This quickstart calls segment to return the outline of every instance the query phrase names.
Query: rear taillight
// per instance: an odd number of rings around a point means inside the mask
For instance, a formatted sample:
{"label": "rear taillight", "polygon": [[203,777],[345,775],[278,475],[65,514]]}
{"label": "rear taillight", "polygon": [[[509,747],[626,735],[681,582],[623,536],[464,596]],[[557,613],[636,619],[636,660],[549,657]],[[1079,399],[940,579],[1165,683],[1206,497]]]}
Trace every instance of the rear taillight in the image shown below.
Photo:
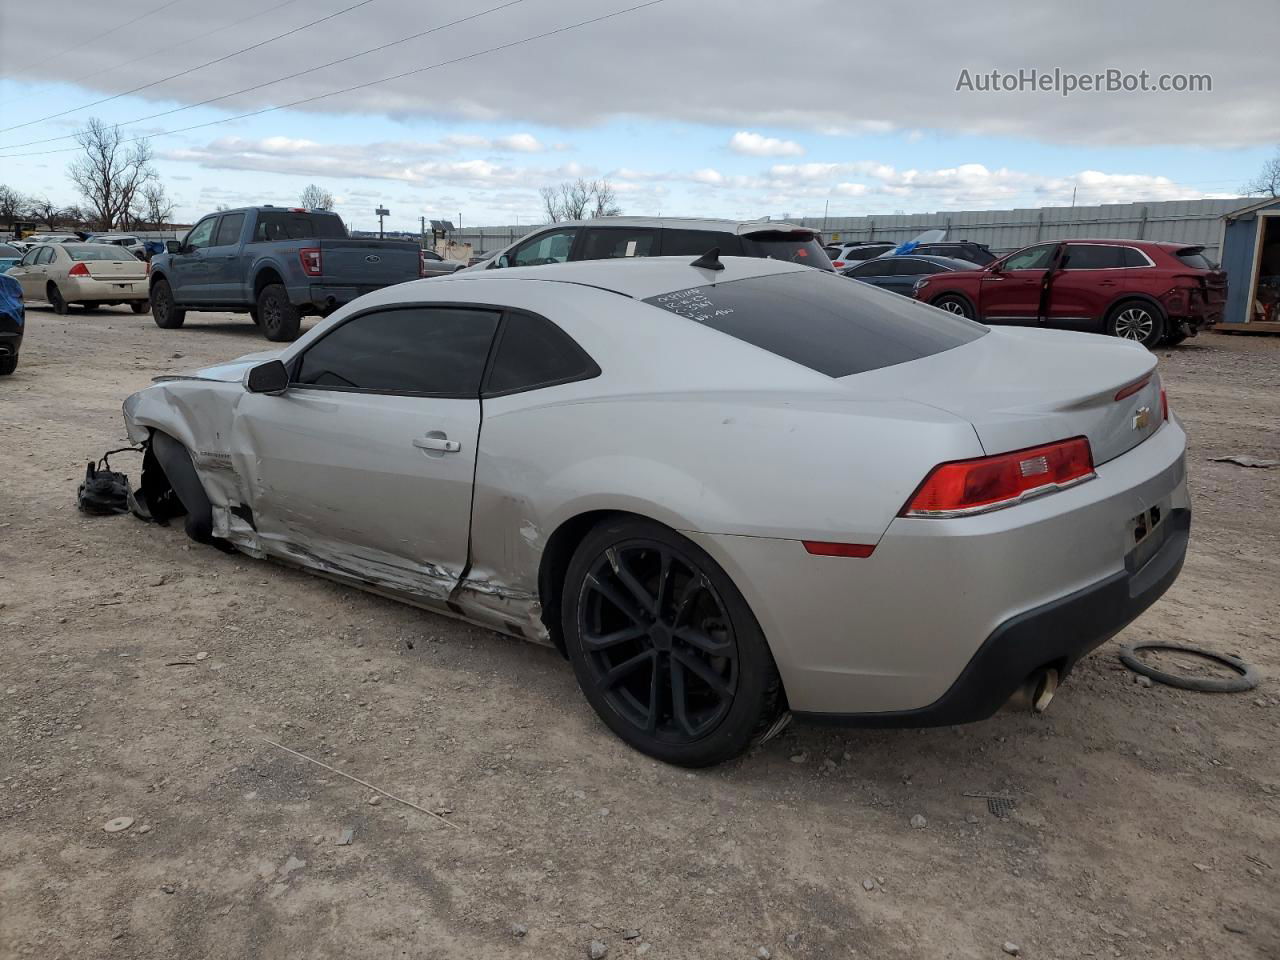
{"label": "rear taillight", "polygon": [[322,275],[322,248],[314,247],[312,248],[300,248],[299,253],[299,259],[304,273],[308,276],[317,277]]}
{"label": "rear taillight", "polygon": [[1169,406],[1166,391],[1162,388],[1160,392],[1161,412],[1162,422],[1168,422],[1169,418]]}
{"label": "rear taillight", "polygon": [[1023,500],[1082,482],[1095,476],[1091,452],[1087,437],[1076,438],[990,457],[941,464],[933,469],[899,514],[906,517],[948,518],[987,512],[1013,505]]}
{"label": "rear taillight", "polygon": [[420,252],[419,269],[419,274],[420,278],[425,278],[427,274],[426,269],[426,259],[424,254]]}
{"label": "rear taillight", "polygon": [[836,268],[840,268],[845,266],[845,262],[842,260],[837,260],[832,263],[832,266]]}
{"label": "rear taillight", "polygon": [[77,262],[68,272],[68,277],[89,277],[90,273],[85,262]]}
{"label": "rear taillight", "polygon": [[144,275],[149,275],[151,271],[151,261],[144,261]]}

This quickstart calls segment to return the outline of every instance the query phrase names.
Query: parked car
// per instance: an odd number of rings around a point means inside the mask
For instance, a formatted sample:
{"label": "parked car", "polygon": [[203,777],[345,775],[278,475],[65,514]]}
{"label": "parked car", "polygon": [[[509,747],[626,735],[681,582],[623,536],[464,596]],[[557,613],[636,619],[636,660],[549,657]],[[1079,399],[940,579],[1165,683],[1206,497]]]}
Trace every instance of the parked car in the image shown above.
{"label": "parked car", "polygon": [[29,249],[32,246],[43,244],[60,243],[65,243],[70,242],[74,243],[81,242],[81,238],[73,234],[65,234],[50,233],[46,234],[34,234],[23,238]]}
{"label": "parked car", "polygon": [[492,259],[496,255],[498,251],[490,251],[472,255],[469,259],[467,265],[469,268],[478,264],[484,263]]}
{"label": "parked car", "polygon": [[464,268],[465,265],[458,261],[446,259],[434,251],[425,249],[421,251],[422,260],[421,267],[421,277],[430,277],[450,274]]}
{"label": "parked car", "polygon": [[0,273],[0,376],[10,375],[16,371],[25,327],[25,310],[21,288],[16,280],[4,273]]}
{"label": "parked car", "polygon": [[147,265],[126,251],[111,245],[84,243],[49,243],[30,248],[17,266],[10,268],[7,275],[18,281],[27,300],[42,300],[48,302],[58,314],[66,314],[70,305],[75,304],[91,310],[104,305],[129,304],[135,314],[146,310],[148,296]]}
{"label": "parked car", "polygon": [[834,245],[824,248],[830,259],[833,267],[837,271],[848,268],[862,262],[888,253],[894,249],[896,244],[889,242],[861,242]]}
{"label": "parked car", "polygon": [[986,244],[968,241],[943,241],[932,243],[919,243],[908,252],[913,254],[943,257],[966,261],[978,266],[985,266],[999,258]]}
{"label": "parked car", "polygon": [[978,270],[940,274],[917,281],[914,297],[962,316],[988,323],[1041,326],[1108,334],[1141,342],[1150,349],[1163,342],[1175,344],[1220,320],[1227,293],[1227,275],[1208,262],[1201,246],[1136,240],[1075,240],[1046,242],[1029,246]]}
{"label": "parked car", "polygon": [[590,220],[562,222],[541,228],[500,251],[482,269],[540,265],[571,261],[660,256],[695,257],[717,248],[721,256],[750,256],[784,260],[831,271],[831,265],[813,229],[775,221],[738,221],[677,218],[609,217]]}
{"label": "parked car", "polygon": [[418,242],[401,240],[351,239],[339,215],[326,211],[266,206],[225,211],[205,216],[180,240],[167,241],[167,252],[153,257],[150,282],[153,316],[157,325],[168,330],[181,327],[189,311],[247,312],[270,341],[290,341],[298,337],[304,315],[325,315],[366,293],[422,276],[423,269]]}
{"label": "parked car", "polygon": [[19,263],[26,252],[15,244],[0,242],[0,274],[4,273],[11,267]]}
{"label": "parked car", "polygon": [[87,242],[102,244],[108,244],[120,247],[128,251],[140,259],[146,259],[145,253],[146,249],[145,244],[136,236],[120,234],[94,234],[88,238]]}
{"label": "parked car", "polygon": [[939,256],[916,255],[912,253],[905,255],[882,256],[859,263],[840,272],[845,276],[910,297],[917,282],[921,277],[943,272],[971,271],[977,268],[976,263]]}
{"label": "parked car", "polygon": [[1190,515],[1181,426],[1167,415],[1153,354],[1103,337],[985,327],[827,272],[769,259],[681,257],[471,271],[387,288],[335,312],[292,346],[153,383],[123,403],[128,437],[146,446],[141,485],[185,509],[187,532],[562,650],[599,718],[633,747],[667,762],[697,767],[727,759],[777,729],[786,712],[871,726],[947,724],[983,719],[1024,689],[1044,707],[1071,666],[1155,601],[1177,577],[1187,546]]}

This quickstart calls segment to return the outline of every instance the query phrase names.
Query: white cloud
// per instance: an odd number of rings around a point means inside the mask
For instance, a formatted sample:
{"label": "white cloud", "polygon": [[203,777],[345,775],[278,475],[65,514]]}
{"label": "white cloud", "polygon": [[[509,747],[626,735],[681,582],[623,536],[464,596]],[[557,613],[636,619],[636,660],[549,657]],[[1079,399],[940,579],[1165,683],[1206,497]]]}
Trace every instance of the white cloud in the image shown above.
{"label": "white cloud", "polygon": [[729,147],[733,152],[744,155],[760,157],[799,156],[806,152],[800,144],[794,141],[768,137],[750,131],[738,131],[730,138]]}

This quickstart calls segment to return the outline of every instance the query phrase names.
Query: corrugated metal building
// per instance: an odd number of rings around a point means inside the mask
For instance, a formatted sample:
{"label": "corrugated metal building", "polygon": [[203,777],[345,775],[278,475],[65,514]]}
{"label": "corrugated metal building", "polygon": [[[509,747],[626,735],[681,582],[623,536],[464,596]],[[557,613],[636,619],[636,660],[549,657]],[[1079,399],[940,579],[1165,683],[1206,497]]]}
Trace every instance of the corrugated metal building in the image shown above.
{"label": "corrugated metal building", "polygon": [[[1029,208],[852,217],[790,217],[788,221],[821,229],[829,239],[906,241],[927,229],[948,229],[948,239],[977,241],[1004,252],[1044,240],[1086,237],[1161,240],[1203,245],[1211,259],[1220,259],[1223,215],[1249,204],[1250,198],[1231,199],[1145,202],[1089,206]],[[536,224],[471,228],[450,234],[453,240],[471,243],[477,252],[499,249],[536,228]]]}
{"label": "corrugated metal building", "polygon": [[1223,218],[1223,244],[1221,262],[1229,277],[1228,297],[1222,326],[1248,324],[1250,332],[1259,331],[1280,333],[1280,198],[1267,198],[1227,213]]}

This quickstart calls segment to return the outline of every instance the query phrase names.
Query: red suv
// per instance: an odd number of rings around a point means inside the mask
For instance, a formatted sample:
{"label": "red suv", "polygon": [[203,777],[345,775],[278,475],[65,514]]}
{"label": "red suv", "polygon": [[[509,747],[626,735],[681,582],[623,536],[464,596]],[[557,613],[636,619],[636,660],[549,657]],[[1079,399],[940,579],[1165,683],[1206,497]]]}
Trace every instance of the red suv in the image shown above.
{"label": "red suv", "polygon": [[1203,247],[1174,243],[1128,240],[1075,240],[1046,242],[1025,247],[981,269],[940,273],[921,278],[914,286],[914,297],[951,312],[987,323],[1053,327],[1108,334],[1138,341],[1151,349],[1162,342],[1175,344],[1220,320],[1227,291],[1226,275],[1203,255]]}

